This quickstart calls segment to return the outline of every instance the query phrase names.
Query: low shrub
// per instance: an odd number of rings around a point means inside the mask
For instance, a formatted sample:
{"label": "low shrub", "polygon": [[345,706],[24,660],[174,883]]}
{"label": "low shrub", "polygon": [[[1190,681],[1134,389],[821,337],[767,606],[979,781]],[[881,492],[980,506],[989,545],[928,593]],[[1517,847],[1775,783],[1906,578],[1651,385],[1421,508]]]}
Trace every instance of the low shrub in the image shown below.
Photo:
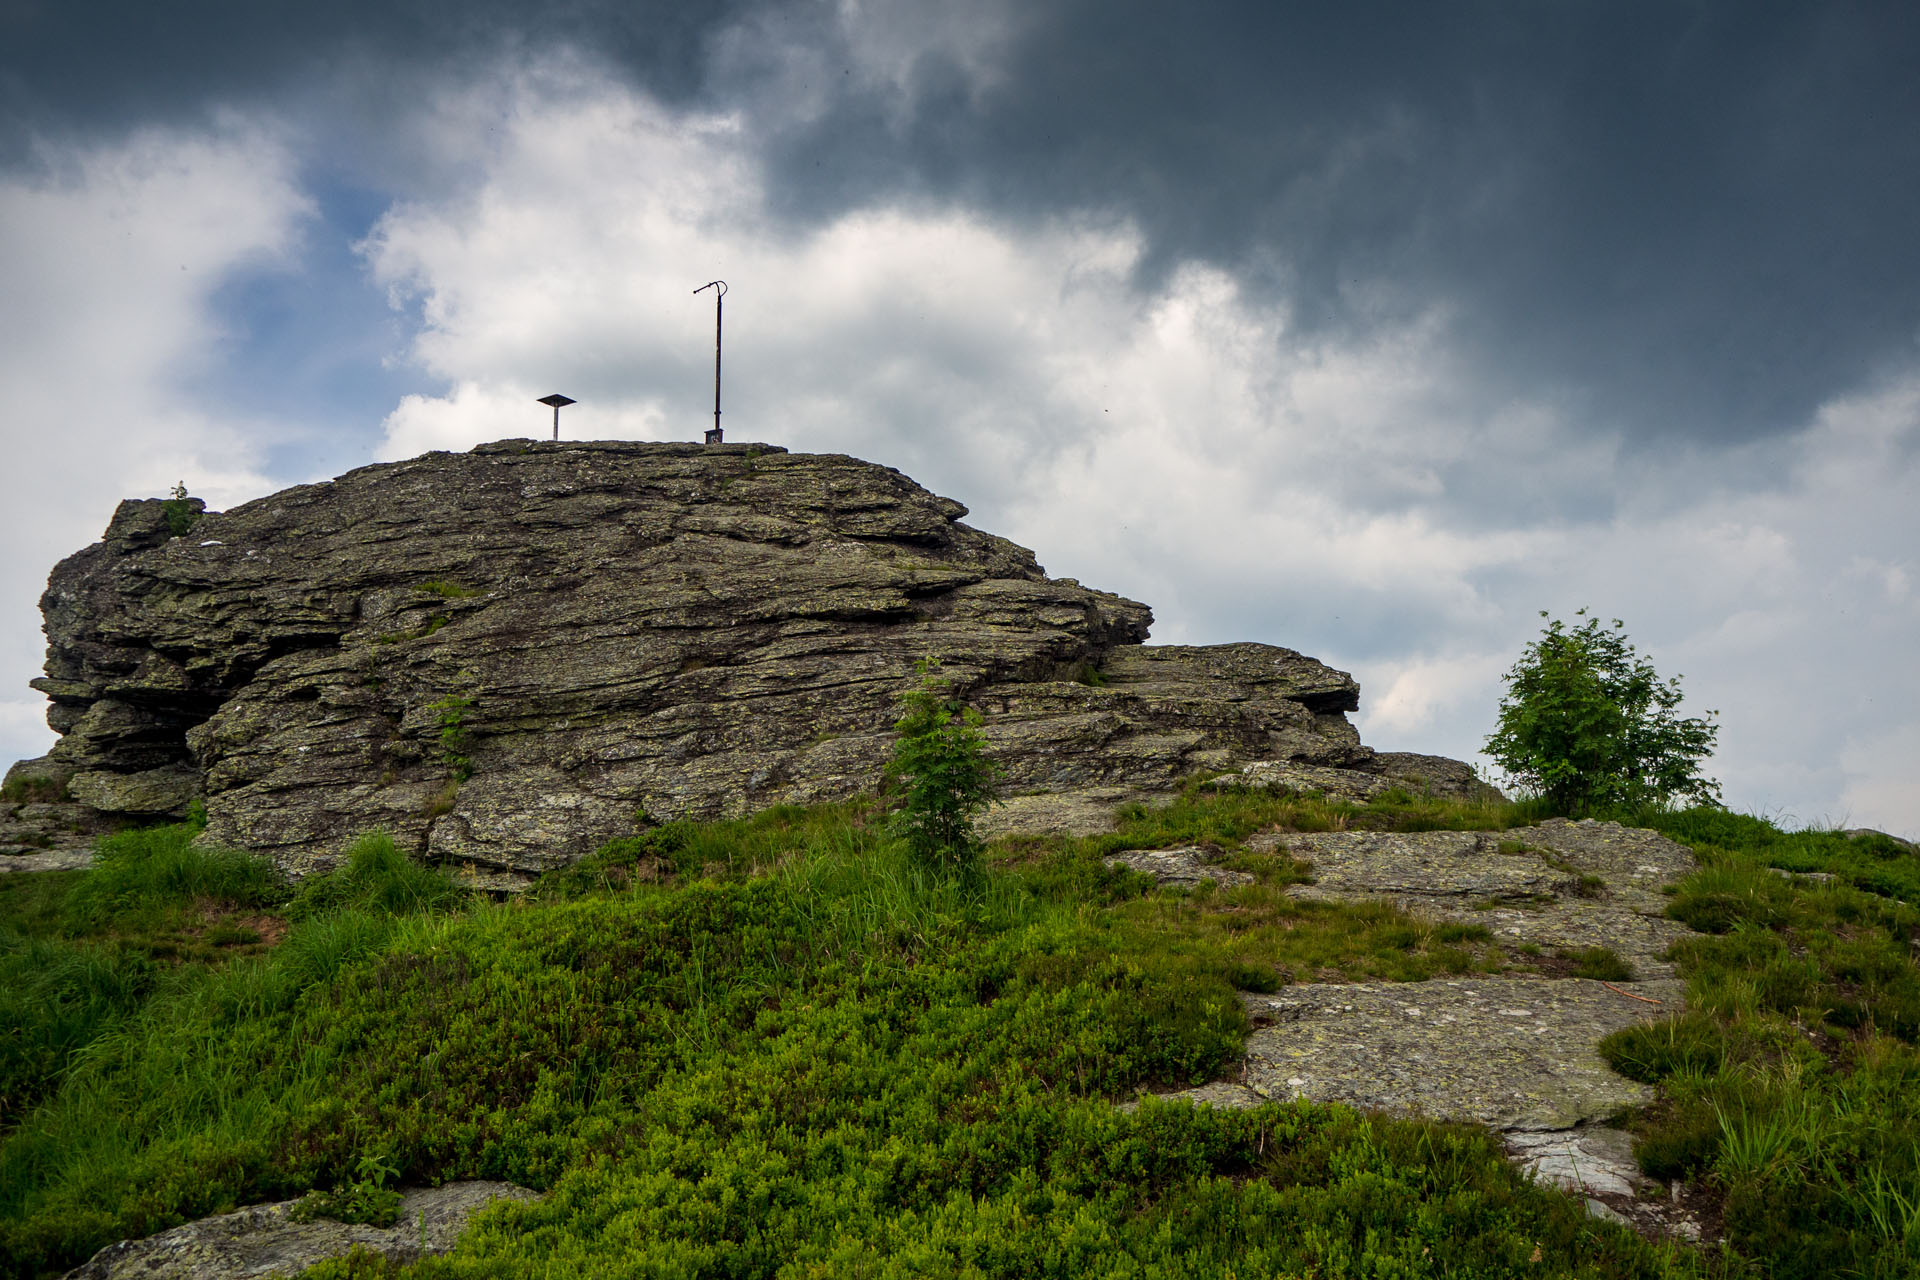
{"label": "low shrub", "polygon": [[[1113,911],[1064,891],[1097,855],[1085,846],[1053,846],[1031,865],[964,880],[925,869],[860,815],[843,809],[692,828],[604,854],[593,871],[544,880],[532,899],[451,913],[404,906],[415,898],[303,887],[295,928],[278,948],[156,998],[0,1146],[0,1255],[14,1276],[67,1267],[103,1242],[249,1202],[327,1187],[353,1201],[374,1151],[396,1184],[502,1177],[549,1192],[538,1204],[495,1207],[449,1257],[403,1268],[362,1259],[325,1263],[315,1275],[677,1274],[1306,1275],[1667,1277],[1698,1274],[1685,1255],[1666,1255],[1518,1175],[1484,1135],[1300,1104],[1231,1112],[1155,1101],[1119,1111],[1144,1086],[1197,1084],[1229,1069],[1247,1029],[1226,947],[1192,930],[1177,898],[1118,893]],[[375,882],[396,869],[379,845],[328,881]],[[1395,936],[1394,956],[1415,956],[1437,940]],[[1382,936],[1405,923],[1384,910],[1366,922]],[[645,857],[674,869],[653,881],[635,873]],[[1290,932],[1315,935],[1320,916],[1307,915]]]}

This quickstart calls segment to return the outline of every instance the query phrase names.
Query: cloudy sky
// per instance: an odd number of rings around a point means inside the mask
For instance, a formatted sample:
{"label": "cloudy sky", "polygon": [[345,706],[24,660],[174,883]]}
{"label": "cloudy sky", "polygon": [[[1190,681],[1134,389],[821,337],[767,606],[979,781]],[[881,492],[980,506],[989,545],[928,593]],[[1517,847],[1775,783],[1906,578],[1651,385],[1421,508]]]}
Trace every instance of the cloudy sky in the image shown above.
{"label": "cloudy sky", "polygon": [[120,496],[159,496],[179,479],[217,508],[366,463],[547,429],[538,395],[566,392],[569,436],[697,440],[710,411],[711,278],[728,279],[728,435],[896,465],[1064,574],[1152,603],[1160,642],[1268,641],[1304,650],[1361,678],[1361,732],[1373,746],[1473,757],[1494,721],[1504,673],[1550,611],[1618,617],[1663,674],[1684,674],[1688,710],[1720,712],[1719,775],[1731,806],[1787,821],[1920,829],[1920,24],[1910,6],[1836,3],[1158,4],[1103,0],[785,3],[125,3],[0,0],[0,361],[8,450],[0,588],[0,755],[45,750],[36,599],[51,563],[97,537]]}

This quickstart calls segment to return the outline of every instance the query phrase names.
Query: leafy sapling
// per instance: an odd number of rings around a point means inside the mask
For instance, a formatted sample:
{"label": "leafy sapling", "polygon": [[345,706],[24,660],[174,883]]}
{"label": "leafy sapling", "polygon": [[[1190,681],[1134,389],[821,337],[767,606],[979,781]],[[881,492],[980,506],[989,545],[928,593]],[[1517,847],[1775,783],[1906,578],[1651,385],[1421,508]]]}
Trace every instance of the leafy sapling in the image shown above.
{"label": "leafy sapling", "polygon": [[183,482],[177,482],[167,499],[163,500],[163,509],[170,534],[175,537],[184,536],[204,512],[204,502],[190,496]]}
{"label": "leafy sapling", "polygon": [[1506,675],[1498,723],[1483,748],[1521,792],[1543,797],[1559,812],[1578,813],[1611,806],[1666,805],[1679,798],[1703,805],[1719,804],[1719,784],[1700,773],[1700,765],[1714,750],[1717,733],[1713,710],[1701,718],[1682,718],[1676,710],[1682,699],[1679,676],[1664,682],[1627,639],[1620,619],[1604,628],[1597,617],[1574,627],[1554,618]]}
{"label": "leafy sapling", "polygon": [[979,872],[980,842],[973,828],[973,818],[996,798],[1001,768],[986,756],[978,712],[949,696],[950,682],[938,674],[938,661],[929,657],[915,665],[921,683],[898,697],[902,715],[894,726],[899,734],[886,780],[900,800],[891,825],[917,863],[941,873],[971,875]]}

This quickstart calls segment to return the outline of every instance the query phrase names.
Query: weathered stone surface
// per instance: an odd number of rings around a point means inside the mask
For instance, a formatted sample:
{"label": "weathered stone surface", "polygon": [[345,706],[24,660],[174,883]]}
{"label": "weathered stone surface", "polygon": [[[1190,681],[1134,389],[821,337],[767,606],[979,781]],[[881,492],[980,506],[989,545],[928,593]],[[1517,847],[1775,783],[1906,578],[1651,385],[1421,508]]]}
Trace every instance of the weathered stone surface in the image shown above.
{"label": "weathered stone surface", "polygon": [[1385,900],[1425,918],[1485,926],[1502,941],[1554,950],[1612,949],[1642,978],[1669,977],[1674,970],[1663,954],[1689,930],[1664,915],[1663,885],[1678,880],[1696,866],[1690,851],[1656,833],[1603,822],[1557,820],[1504,832],[1335,832],[1257,836],[1247,843],[1257,851],[1282,850],[1313,863],[1313,883],[1288,887],[1289,895],[1315,900]]}
{"label": "weathered stone surface", "polygon": [[1219,791],[1235,787],[1262,787],[1302,792],[1319,792],[1330,798],[1362,803],[1370,801],[1395,785],[1389,779],[1377,773],[1290,761],[1261,760],[1244,764],[1238,772],[1214,779],[1207,785]]}
{"label": "weathered stone surface", "polygon": [[[1623,985],[1620,991],[1593,981],[1534,978],[1486,978],[1406,983],[1302,984],[1271,995],[1241,994],[1256,1029],[1249,1040],[1242,1076],[1229,1086],[1211,1085],[1202,1101],[1236,1106],[1296,1098],[1521,1130],[1562,1130],[1652,1101],[1652,1090],[1611,1072],[1594,1047],[1605,1035],[1676,1009],[1683,988],[1675,981]],[[1657,1006],[1631,998],[1635,995],[1664,1002]]]}
{"label": "weathered stone surface", "polygon": [[1165,886],[1192,887],[1209,880],[1222,888],[1253,883],[1255,876],[1217,865],[1221,850],[1208,846],[1188,846],[1169,849],[1125,851],[1105,859],[1108,866],[1124,866],[1151,876]]}
{"label": "weathered stone surface", "polygon": [[92,867],[95,855],[91,849],[79,848],[58,850],[32,851],[15,854],[0,850],[0,874],[45,871],[79,870]]}
{"label": "weathered stone surface", "polygon": [[291,1220],[288,1213],[297,1201],[258,1205],[176,1227],[144,1239],[110,1245],[67,1275],[68,1280],[236,1280],[296,1274],[328,1258],[344,1256],[357,1248],[402,1264],[449,1251],[473,1214],[496,1200],[525,1201],[539,1198],[535,1192],[504,1182],[464,1182],[405,1193],[396,1225],[386,1229],[321,1219],[303,1223]]}
{"label": "weathered stone surface", "polygon": [[187,764],[175,764],[129,774],[98,770],[76,773],[70,782],[70,795],[80,804],[102,812],[142,816],[185,816],[190,804],[201,792],[201,776],[198,770]]}
{"label": "weathered stone surface", "polygon": [[1304,792],[1319,792],[1330,798],[1366,803],[1395,787],[1414,794],[1482,801],[1504,801],[1502,792],[1481,780],[1469,765],[1446,758],[1412,753],[1373,752],[1358,768],[1314,763],[1305,758],[1252,761],[1208,784],[1219,790],[1237,786],[1264,787]]}
{"label": "weathered stone surface", "polygon": [[975,819],[975,831],[987,838],[1013,833],[1084,835],[1104,834],[1115,829],[1116,812],[1122,805],[1151,798],[1153,793],[1126,787],[1095,787],[1051,792],[1041,792],[1002,797]]}
{"label": "weathered stone surface", "polygon": [[1633,1136],[1622,1130],[1596,1125],[1555,1132],[1509,1132],[1502,1136],[1509,1157],[1533,1179],[1583,1198],[1592,1216],[1628,1225],[1648,1237],[1698,1243],[1708,1238],[1691,1196],[1683,1196],[1677,1183],[1665,1196],[1659,1184],[1642,1175],[1632,1149]]}
{"label": "weathered stone surface", "polygon": [[1502,1129],[1509,1155],[1533,1176],[1582,1197],[1592,1215],[1628,1225],[1652,1238],[1707,1240],[1698,1206],[1676,1186],[1672,1199],[1650,1198],[1626,1134],[1603,1125],[1611,1116],[1654,1100],[1654,1091],[1612,1073],[1598,1052],[1599,1041],[1616,1030],[1683,1012],[1685,988],[1661,954],[1688,930],[1658,914],[1666,899],[1659,889],[1695,868],[1691,852],[1657,834],[1609,823],[1556,821],[1502,832],[1379,832],[1269,833],[1246,841],[1255,851],[1284,852],[1310,863],[1314,883],[1288,886],[1287,893],[1308,899],[1389,902],[1421,919],[1483,924],[1502,940],[1559,948],[1609,947],[1632,965],[1641,981],[1614,983],[1530,975],[1407,983],[1306,984],[1269,995],[1241,994],[1254,1026],[1241,1068],[1230,1078],[1171,1095],[1206,1105],[1242,1107],[1297,1097]]}
{"label": "weathered stone surface", "polygon": [[366,469],[200,518],[186,536],[170,537],[161,502],[123,502],[103,540],[56,567],[43,602],[50,647],[46,677],[58,762],[103,811],[177,812],[188,774],[204,788],[210,839],[266,852],[295,874],[326,867],[363,831],[385,828],[406,848],[514,877],[568,862],[649,817],[712,817],[873,789],[891,747],[895,700],[929,654],[987,717],[985,732],[1013,792],[1156,793],[1192,771],[1268,759],[1357,773],[1386,770],[1345,719],[1359,697],[1352,678],[1292,651],[1259,644],[1146,647],[1147,607],[1044,574],[1027,550],[959,522],[966,510],[880,465],[753,446],[508,441]]}
{"label": "weathered stone surface", "polygon": [[[0,870],[66,869],[67,861],[45,855],[84,851],[90,863],[92,838],[115,825],[93,810],[69,800],[67,791],[73,770],[58,762],[44,757],[18,762],[8,770],[0,803]],[[32,855],[32,862],[7,866],[10,860]]]}
{"label": "weathered stone surface", "polygon": [[1509,1155],[1534,1179],[1576,1194],[1591,1196],[1634,1196],[1657,1185],[1642,1175],[1632,1149],[1632,1134],[1602,1125],[1562,1131],[1510,1132],[1503,1137]]}

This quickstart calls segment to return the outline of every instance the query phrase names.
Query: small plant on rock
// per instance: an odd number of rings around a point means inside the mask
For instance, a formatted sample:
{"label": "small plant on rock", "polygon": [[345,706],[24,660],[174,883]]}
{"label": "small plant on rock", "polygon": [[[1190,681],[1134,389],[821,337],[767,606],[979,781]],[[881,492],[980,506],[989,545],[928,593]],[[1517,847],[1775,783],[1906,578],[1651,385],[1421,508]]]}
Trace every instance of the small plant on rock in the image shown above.
{"label": "small plant on rock", "polygon": [[438,712],[438,728],[439,757],[450,769],[457,780],[463,781],[472,775],[472,761],[466,753],[470,743],[470,735],[465,726],[466,713],[473,707],[473,699],[460,695],[449,695],[429,705],[429,709]]}
{"label": "small plant on rock", "polygon": [[167,499],[163,500],[163,508],[170,534],[176,537],[185,535],[199,518],[202,513],[203,504],[191,498],[183,482],[177,482]]}
{"label": "small plant on rock", "polygon": [[1700,773],[1700,763],[1712,753],[1718,732],[1710,710],[1704,718],[1682,718],[1675,712],[1682,698],[1679,677],[1662,682],[1625,636],[1620,619],[1605,628],[1596,617],[1575,628],[1552,618],[1542,636],[1530,645],[1508,674],[1497,727],[1483,748],[1520,790],[1543,798],[1561,813],[1579,813],[1610,806],[1665,805],[1680,797],[1706,806],[1719,803],[1719,784]]}
{"label": "small plant on rock", "polygon": [[900,735],[886,776],[900,799],[891,825],[917,863],[943,873],[977,874],[981,846],[973,828],[973,818],[995,799],[1001,768],[986,757],[978,712],[949,696],[950,683],[938,674],[938,661],[928,657],[915,665],[922,681],[897,699],[903,713],[894,726]]}
{"label": "small plant on rock", "polygon": [[382,1228],[391,1227],[397,1218],[403,1195],[398,1190],[386,1186],[387,1180],[399,1172],[384,1155],[366,1154],[357,1161],[355,1180],[329,1191],[312,1191],[289,1210],[289,1217],[298,1222],[310,1222],[320,1217],[346,1223],[360,1223]]}

